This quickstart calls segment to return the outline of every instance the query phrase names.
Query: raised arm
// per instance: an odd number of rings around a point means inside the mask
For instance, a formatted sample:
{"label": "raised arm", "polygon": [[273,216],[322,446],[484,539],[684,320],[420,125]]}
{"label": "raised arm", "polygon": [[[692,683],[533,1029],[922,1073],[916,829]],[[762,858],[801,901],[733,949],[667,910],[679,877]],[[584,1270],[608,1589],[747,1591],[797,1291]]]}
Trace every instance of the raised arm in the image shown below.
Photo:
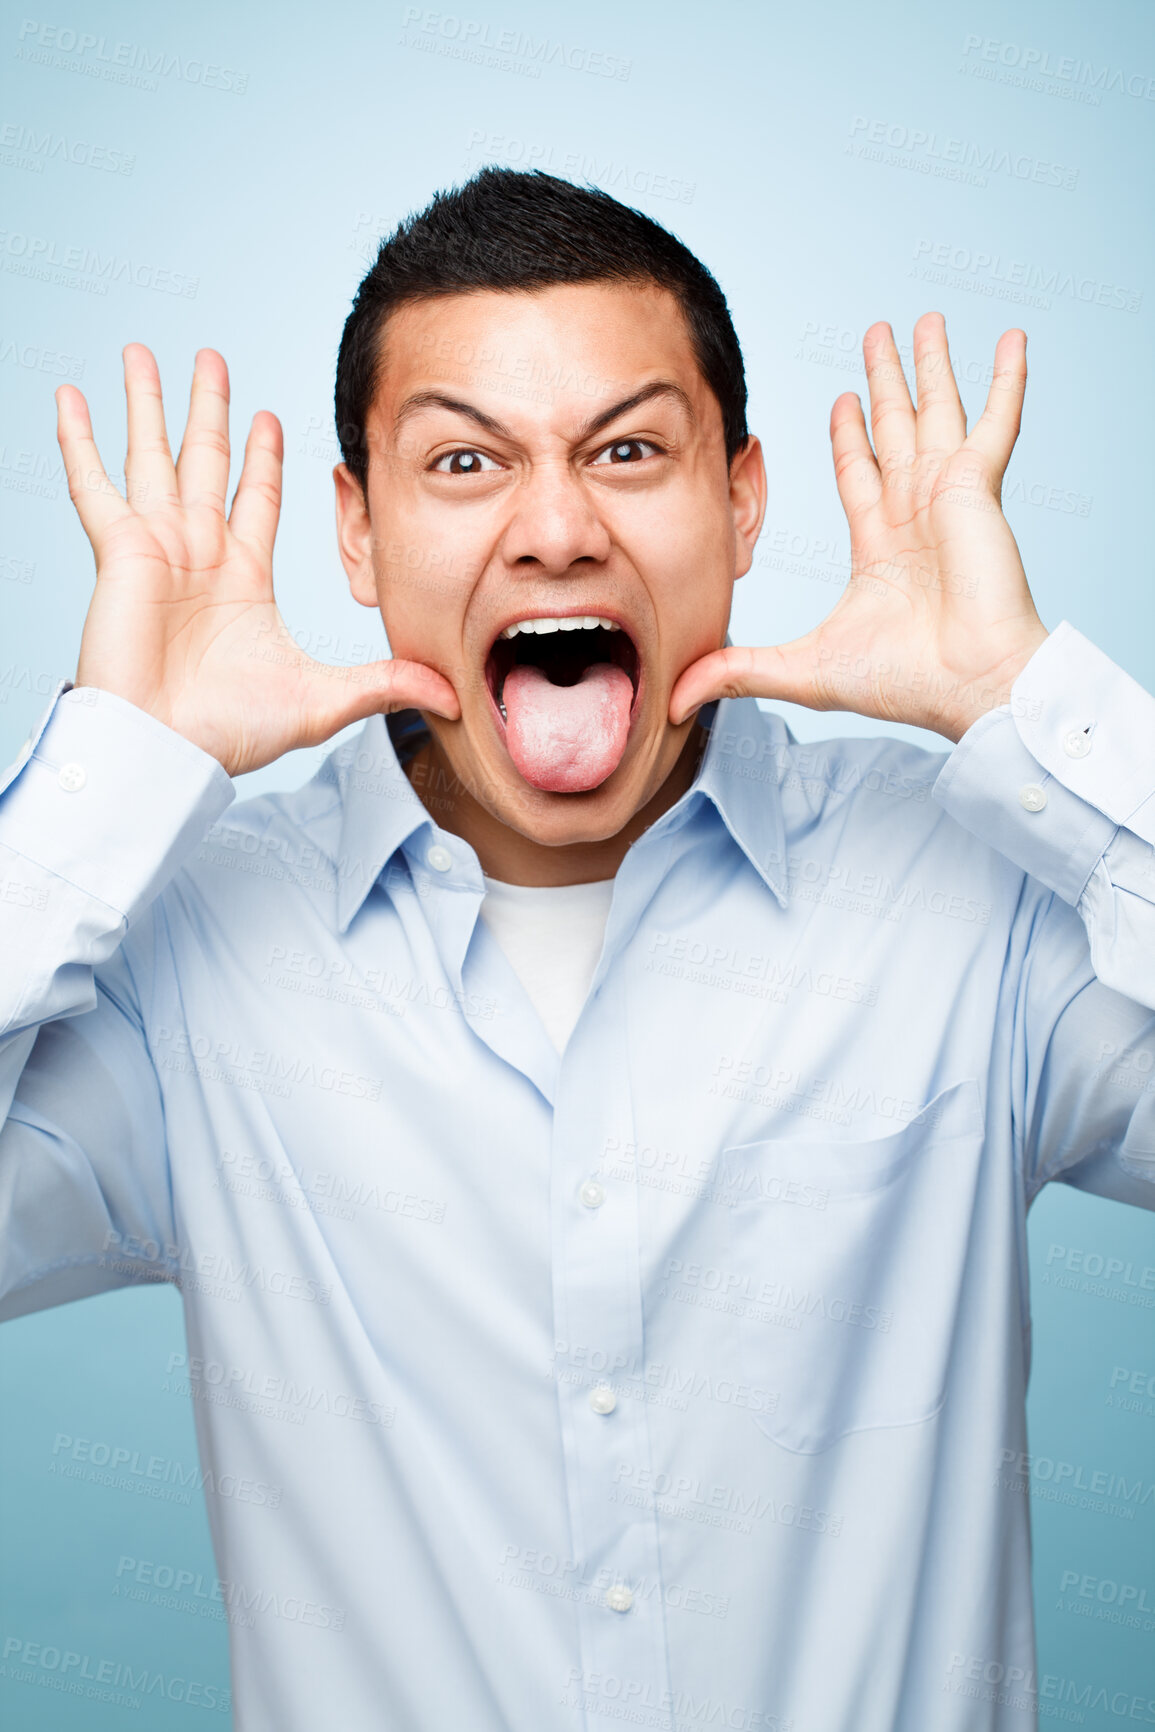
{"label": "raised arm", "polygon": [[1049,1177],[1155,1208],[1155,1094],[1145,1081],[1155,1054],[1155,699],[1065,620],[1050,634],[1039,619],[1000,496],[1003,476],[1018,435],[1026,381],[1025,334],[1011,329],[999,338],[987,404],[969,434],[951,365],[942,315],[928,312],[914,327],[917,408],[913,405],[889,324],[875,324],[864,337],[873,449],[858,397],[844,393],[832,407],[831,434],[836,480],[851,532],[852,568],[846,588],[828,617],[803,637],[777,647],[720,649],[685,670],[671,698],[673,722],[721,694],[781,698],[819,709],[841,709],[933,729],[956,744],[935,785],[935,798],[955,819],[1049,889],[1025,942],[1012,947],[1017,974],[1016,1131],[1029,1196]]}
{"label": "raised arm", "polygon": [[156,363],[148,349],[132,344],[125,351],[128,439],[125,498],[110,484],[93,437],[87,404],[74,386],[58,391],[59,433],[72,497],[96,556],[96,584],[83,635],[76,687],[61,693],[0,791],[0,1316],[174,1271],[173,1228],[162,1105],[140,1007],[150,979],[151,906],[233,797],[229,776],[267,764],[292,748],[315,744],[367,714],[411,705],[457,715],[456,695],[442,676],[417,664],[388,661],[357,669],[327,669],[297,649],[272,596],[272,552],[280,505],[282,438],[276,417],[263,412],[254,418],[240,482],[228,515],[228,378],[223,358],[208,349],[198,354],[185,439],[175,464],[170,454]]}

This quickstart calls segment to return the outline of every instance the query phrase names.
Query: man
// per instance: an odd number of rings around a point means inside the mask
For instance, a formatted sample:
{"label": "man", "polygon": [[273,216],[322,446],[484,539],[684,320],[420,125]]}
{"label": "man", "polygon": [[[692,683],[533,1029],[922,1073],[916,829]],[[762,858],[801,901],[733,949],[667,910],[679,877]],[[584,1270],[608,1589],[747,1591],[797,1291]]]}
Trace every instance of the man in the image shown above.
{"label": "man", "polygon": [[[295,649],[272,600],[282,435],[272,415],[256,416],[228,519],[227,371],[216,353],[198,354],[184,445],[172,464],[153,357],[127,348],[127,502],[106,481],[79,391],[60,388],[60,442],[98,570],[75,687],[61,693],[0,798],[6,871],[33,899],[3,907],[13,931],[4,1059],[14,1099],[3,1139],[10,1314],[141,1280],[173,1279],[183,1292],[206,1498],[232,1627],[234,1695],[243,1732],[641,1725],[910,1732],[1033,1725],[1036,1707],[1024,1465],[1028,1326],[1025,1209],[1049,1177],[1147,1206],[1153,1201],[1151,1097],[1125,1085],[1155,1047],[1152,700],[1069,625],[1042,627],[998,501],[1026,382],[1023,332],[1002,335],[987,408],[968,435],[938,314],[915,326],[916,412],[885,323],[865,338],[874,450],[856,396],[839,397],[830,428],[855,570],[831,617],[798,642],[760,651],[725,644],[733,582],[749,569],[767,497],[760,445],[747,431],[741,356],[718,285],[673,236],[605,196],[541,175],[487,170],[391,236],[357,296],[338,359],[337,534],[354,597],[381,612],[395,660],[355,671],[322,669]],[[801,747],[757,696],[916,722],[954,744],[941,756],[883,738]],[[369,718],[300,791],[228,807],[229,777]]]}

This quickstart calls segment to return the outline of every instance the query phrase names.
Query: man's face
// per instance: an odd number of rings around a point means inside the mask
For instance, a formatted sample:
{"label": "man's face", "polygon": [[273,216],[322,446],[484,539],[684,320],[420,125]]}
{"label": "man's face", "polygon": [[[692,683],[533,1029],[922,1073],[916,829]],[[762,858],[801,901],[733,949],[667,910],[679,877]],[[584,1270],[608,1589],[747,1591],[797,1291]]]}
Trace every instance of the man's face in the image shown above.
{"label": "man's face", "polygon": [[[657,794],[678,761],[691,721],[674,728],[668,718],[671,689],[688,664],[724,642],[734,580],[748,569],[764,506],[764,476],[756,440],[727,469],[719,404],[698,370],[678,302],[656,287],[597,284],[456,295],[411,304],[388,321],[380,386],[365,428],[370,458],[365,497],[342,465],[337,470],[339,535],[354,596],[380,610],[394,656],[429,664],[452,682],[461,704],[459,721],[427,716],[439,752],[469,795],[499,821],[540,844],[561,846],[613,837]],[[546,622],[545,630],[509,632],[525,622]]]}

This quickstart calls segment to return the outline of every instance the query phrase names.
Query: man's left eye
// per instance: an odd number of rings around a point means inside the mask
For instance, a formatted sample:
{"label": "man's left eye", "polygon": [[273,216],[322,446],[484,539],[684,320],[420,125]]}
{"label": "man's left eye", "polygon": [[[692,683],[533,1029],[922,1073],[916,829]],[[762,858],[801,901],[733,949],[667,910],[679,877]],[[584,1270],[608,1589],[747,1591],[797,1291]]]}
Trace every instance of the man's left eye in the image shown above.
{"label": "man's left eye", "polygon": [[605,448],[593,461],[594,465],[616,464],[637,462],[657,452],[658,447],[650,442],[638,439],[629,439],[616,442]]}
{"label": "man's left eye", "polygon": [[445,454],[436,461],[433,466],[434,471],[460,475],[470,475],[479,473],[485,470],[495,470],[500,467],[495,461],[479,451],[471,449],[460,449]]}

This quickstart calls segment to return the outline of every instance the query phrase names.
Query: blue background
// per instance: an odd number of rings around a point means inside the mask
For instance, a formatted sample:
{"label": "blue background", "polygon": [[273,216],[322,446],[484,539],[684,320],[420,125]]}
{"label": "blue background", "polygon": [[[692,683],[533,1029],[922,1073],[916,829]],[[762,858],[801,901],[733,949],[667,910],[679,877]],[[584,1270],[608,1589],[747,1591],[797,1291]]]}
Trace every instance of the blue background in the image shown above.
{"label": "blue background", "polygon": [[[968,411],[978,413],[997,335],[1014,323],[1028,330],[1031,374],[1023,433],[1004,496],[1044,623],[1068,618],[1149,688],[1155,688],[1148,538],[1155,24],[1149,5],[989,4],[949,10],[918,4],[584,4],[482,0],[456,15],[396,4],[152,7],[53,1],[1,25],[0,379],[8,407],[0,449],[6,523],[0,538],[0,760],[12,759],[59,677],[72,675],[91,583],[91,554],[72,513],[54,440],[53,388],[68,377],[85,390],[109,472],[124,458],[120,346],[141,339],[157,353],[178,437],[195,348],[215,345],[231,362],[236,444],[257,407],[275,408],[287,433],[286,499],[278,547],[277,594],[297,641],[326,661],[356,663],[383,652],[380,624],[347,597],[332,529],[332,377],[342,323],[374,238],[487,160],[591,179],[670,226],[712,267],[728,295],[747,358],[753,425],[768,448],[772,499],[758,562],[736,592],[734,641],[780,642],[810,628],[835,602],[849,556],[826,445],[829,405],[842,389],[863,387],[859,340],[875,318],[890,318],[905,355],[920,312],[944,310]],[[4,1552],[0,1633],[147,1670],[163,1682],[138,1710],[17,1681],[0,1671],[0,1718],[19,1728],[227,1725],[228,1711],[202,1705],[227,1685],[226,1629],[211,1599],[212,1561],[201,1499],[157,1500],[60,1476],[60,1435],[195,1463],[178,1298],[160,1289],[121,1293],[10,1324],[0,1335]],[[1131,1373],[1155,1374],[1155,1220],[1052,1186],[1030,1217],[1036,1356],[1030,1404],[1041,1669],[1115,1692],[1155,1697],[1155,1492],[1125,1520],[1052,1499],[1051,1462],[1155,1484],[1155,1399],[1128,1394]],[[242,781],[241,793],[302,782],[321,756],[308,751]],[[780,706],[801,738],[884,727]],[[134,1584],[143,1565],[202,1578],[175,1598]],[[1122,1584],[1145,1591],[1138,1628],[1110,1621]],[[1114,1727],[1120,1710],[1086,1710],[1084,1726]]]}

